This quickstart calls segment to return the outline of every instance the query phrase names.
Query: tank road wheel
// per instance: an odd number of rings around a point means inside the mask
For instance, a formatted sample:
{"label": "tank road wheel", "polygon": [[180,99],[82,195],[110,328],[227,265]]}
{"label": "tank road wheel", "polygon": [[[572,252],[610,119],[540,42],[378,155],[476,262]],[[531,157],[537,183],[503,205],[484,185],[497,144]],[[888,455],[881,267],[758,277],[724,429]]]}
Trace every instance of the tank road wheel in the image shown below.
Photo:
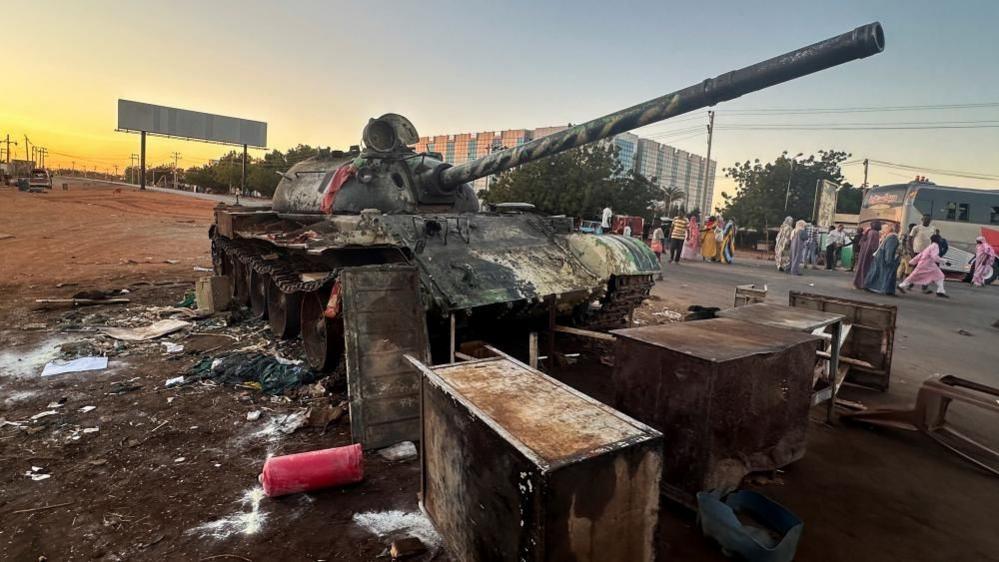
{"label": "tank road wheel", "polygon": [[268,285],[267,298],[267,314],[271,330],[275,336],[281,339],[290,339],[295,337],[299,334],[300,326],[301,293],[286,293],[280,290],[272,280]]}
{"label": "tank road wheel", "polygon": [[268,287],[271,283],[270,276],[256,271],[250,268],[249,275],[249,292],[252,313],[259,318],[266,319],[268,310],[268,299],[267,297]]}
{"label": "tank road wheel", "polygon": [[324,314],[328,294],[324,292],[312,292],[304,295],[301,300],[301,334],[308,364],[316,371],[329,371],[336,367],[343,352],[344,346],[344,337],[342,319],[329,320]]}

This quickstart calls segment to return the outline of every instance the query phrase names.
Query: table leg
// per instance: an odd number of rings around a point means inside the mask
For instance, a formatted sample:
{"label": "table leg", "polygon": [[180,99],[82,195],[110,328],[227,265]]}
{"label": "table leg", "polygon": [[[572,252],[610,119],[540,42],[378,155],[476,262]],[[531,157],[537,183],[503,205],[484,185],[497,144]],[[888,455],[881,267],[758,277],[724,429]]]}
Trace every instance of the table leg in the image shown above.
{"label": "table leg", "polygon": [[837,379],[839,364],[841,341],[843,326],[842,321],[832,324],[832,334],[830,352],[830,358],[828,364],[828,380],[831,390],[831,395],[828,406],[827,417],[827,423],[834,423],[834,412],[836,397],[838,392]]}

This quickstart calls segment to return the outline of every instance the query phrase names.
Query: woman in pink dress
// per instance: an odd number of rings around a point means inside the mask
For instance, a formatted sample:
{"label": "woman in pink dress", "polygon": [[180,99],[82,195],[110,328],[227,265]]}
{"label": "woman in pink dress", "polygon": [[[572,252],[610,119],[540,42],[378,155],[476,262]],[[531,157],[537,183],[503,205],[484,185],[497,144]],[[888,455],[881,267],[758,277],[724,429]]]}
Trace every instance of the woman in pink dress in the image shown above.
{"label": "woman in pink dress", "polygon": [[682,250],[681,257],[685,260],[694,260],[700,256],[699,239],[700,241],[700,232],[696,215],[690,215],[687,230],[687,237]]}
{"label": "woman in pink dress", "polygon": [[973,285],[979,287],[984,286],[985,280],[994,267],[996,256],[996,252],[983,236],[976,237],[976,256],[974,262],[974,274],[972,280]]}
{"label": "woman in pink dress", "polygon": [[899,291],[904,294],[913,284],[920,285],[936,284],[936,292],[938,297],[949,298],[944,289],[944,274],[939,266],[941,260],[939,249],[940,236],[934,233],[931,237],[931,244],[911,260],[909,263],[914,266],[913,272],[898,286]]}

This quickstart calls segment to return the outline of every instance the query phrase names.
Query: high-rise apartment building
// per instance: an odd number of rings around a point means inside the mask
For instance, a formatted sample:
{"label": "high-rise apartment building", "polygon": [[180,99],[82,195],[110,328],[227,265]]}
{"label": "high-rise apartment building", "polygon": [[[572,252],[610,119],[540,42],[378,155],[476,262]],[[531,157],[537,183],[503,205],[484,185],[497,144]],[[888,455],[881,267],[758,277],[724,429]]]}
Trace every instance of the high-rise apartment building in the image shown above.
{"label": "high-rise apartment building", "polygon": [[[604,142],[613,143],[618,149],[618,158],[625,173],[633,170],[665,188],[676,187],[685,194],[685,206],[689,209],[697,208],[709,212],[714,189],[716,161],[707,161],[704,157],[628,133],[622,133]],[[494,151],[518,146],[528,142],[568,128],[567,126],[554,126],[532,129],[519,129],[421,137],[414,148],[419,152],[439,152],[449,164],[460,164],[480,157]],[[472,182],[476,192],[486,188],[494,178],[490,176]],[[703,179],[707,173],[707,186]]]}

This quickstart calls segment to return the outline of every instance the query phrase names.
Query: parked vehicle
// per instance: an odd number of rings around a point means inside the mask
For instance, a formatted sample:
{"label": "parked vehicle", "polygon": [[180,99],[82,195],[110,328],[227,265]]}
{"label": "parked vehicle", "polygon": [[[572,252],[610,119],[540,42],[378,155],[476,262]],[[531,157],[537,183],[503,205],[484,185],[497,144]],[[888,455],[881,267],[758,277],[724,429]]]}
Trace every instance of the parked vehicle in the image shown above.
{"label": "parked vehicle", "polygon": [[28,178],[29,191],[40,191],[44,189],[52,190],[52,179],[48,171],[44,169],[37,168],[32,170]]}
{"label": "parked vehicle", "polygon": [[[860,226],[864,226],[875,220],[891,223],[905,233],[911,224],[919,224],[923,215],[931,216],[932,224],[948,242],[949,248],[940,266],[945,272],[969,274],[975,253],[976,237],[982,236],[999,251],[999,191],[943,186],[923,181],[915,181],[907,184],[890,185],[873,188],[865,195],[860,212]],[[987,280],[990,284],[999,274],[999,263]]]}

